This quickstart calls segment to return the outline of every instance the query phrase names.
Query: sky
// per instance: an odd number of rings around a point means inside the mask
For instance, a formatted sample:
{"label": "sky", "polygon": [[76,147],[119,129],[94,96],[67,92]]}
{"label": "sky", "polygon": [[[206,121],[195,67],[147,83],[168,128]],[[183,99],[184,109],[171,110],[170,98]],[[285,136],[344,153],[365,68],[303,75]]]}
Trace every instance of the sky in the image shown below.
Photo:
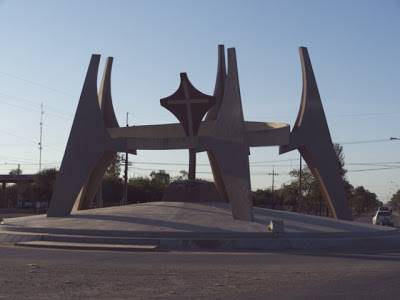
{"label": "sky", "polygon": [[[304,46],[308,48],[333,141],[343,144],[348,179],[355,186],[362,185],[378,195],[380,200],[387,201],[400,186],[400,140],[390,141],[390,137],[400,137],[400,72],[400,1],[392,0],[378,1],[255,1],[191,1],[187,0],[151,1],[20,1],[0,0],[0,35],[1,39],[0,72],[0,173],[7,173],[19,163],[25,174],[38,172],[39,148],[40,102],[44,104],[42,168],[58,167],[61,161],[91,54],[102,54],[102,64],[107,56],[114,56],[112,90],[114,106],[120,125],[125,125],[125,113],[129,111],[129,124],[134,125],[176,122],[175,117],[159,104],[159,99],[168,96],[178,88],[180,72],[186,72],[194,86],[204,93],[212,94],[215,81],[218,44],[236,48],[242,101],[245,119],[249,121],[278,121],[293,125],[299,108],[302,82],[298,47]],[[299,166],[299,154],[295,151],[282,155],[278,155],[278,147],[252,148],[250,157],[253,189],[271,187],[272,179],[268,172],[276,171],[275,188],[290,181],[289,171]],[[174,175],[187,168],[188,154],[186,150],[173,151],[138,151],[138,156],[131,156],[130,176],[146,176],[153,170],[163,169]],[[198,154],[198,178],[212,178],[206,155]]]}

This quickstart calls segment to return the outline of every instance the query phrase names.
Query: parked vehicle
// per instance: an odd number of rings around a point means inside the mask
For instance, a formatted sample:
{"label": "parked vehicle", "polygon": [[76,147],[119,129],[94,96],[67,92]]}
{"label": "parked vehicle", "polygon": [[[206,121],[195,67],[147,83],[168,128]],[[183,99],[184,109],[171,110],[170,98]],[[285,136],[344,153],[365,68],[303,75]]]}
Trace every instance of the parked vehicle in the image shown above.
{"label": "parked vehicle", "polygon": [[382,206],[378,208],[378,211],[388,211],[392,212],[392,209],[386,206]]}
{"label": "parked vehicle", "polygon": [[375,225],[390,226],[394,226],[392,211],[389,209],[383,209],[382,211],[380,207],[374,216],[373,215],[372,222]]}

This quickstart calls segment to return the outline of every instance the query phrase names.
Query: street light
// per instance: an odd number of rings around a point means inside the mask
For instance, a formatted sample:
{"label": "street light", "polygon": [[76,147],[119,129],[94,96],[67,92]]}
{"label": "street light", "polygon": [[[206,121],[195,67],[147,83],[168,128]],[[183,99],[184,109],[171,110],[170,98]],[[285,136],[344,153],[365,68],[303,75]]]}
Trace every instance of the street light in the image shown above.
{"label": "street light", "polygon": [[400,138],[398,137],[390,137],[390,140],[400,140]]}

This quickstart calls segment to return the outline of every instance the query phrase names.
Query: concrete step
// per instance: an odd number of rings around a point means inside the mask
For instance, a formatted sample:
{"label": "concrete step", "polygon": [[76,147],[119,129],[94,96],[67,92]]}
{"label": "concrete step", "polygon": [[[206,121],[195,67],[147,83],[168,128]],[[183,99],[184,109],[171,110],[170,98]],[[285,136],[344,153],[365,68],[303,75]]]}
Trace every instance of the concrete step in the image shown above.
{"label": "concrete step", "polygon": [[42,248],[49,248],[71,250],[101,250],[114,251],[145,252],[158,251],[158,245],[137,245],[111,244],[89,243],[63,242],[45,241],[27,241],[25,242],[18,242],[14,244],[17,246],[29,247]]}
{"label": "concrete step", "polygon": [[40,239],[41,241],[56,242],[78,243],[89,244],[107,244],[130,245],[159,245],[159,239],[147,238],[126,237],[100,236],[76,235],[71,235],[49,234],[43,234]]}

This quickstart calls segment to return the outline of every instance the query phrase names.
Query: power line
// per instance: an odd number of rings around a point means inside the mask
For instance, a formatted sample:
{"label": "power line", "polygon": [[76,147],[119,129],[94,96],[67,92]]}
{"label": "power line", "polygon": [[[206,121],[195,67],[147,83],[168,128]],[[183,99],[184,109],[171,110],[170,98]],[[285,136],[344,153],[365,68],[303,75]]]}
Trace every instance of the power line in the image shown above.
{"label": "power line", "polygon": [[379,116],[398,115],[400,114],[400,112],[374,112],[372,113],[345,113],[333,114],[335,113],[328,115],[331,117],[362,117]]}
{"label": "power line", "polygon": [[10,73],[0,71],[0,74],[4,76],[6,76],[10,78],[16,79],[29,84],[43,88],[62,95],[70,97],[72,95],[63,91],[48,86],[41,83],[36,82]]}
{"label": "power line", "polygon": [[396,167],[391,167],[375,168],[363,169],[349,170],[346,172],[357,172],[372,171],[389,170],[400,169],[400,166]]}
{"label": "power line", "polygon": [[[349,166],[353,165],[356,166],[381,166],[385,169],[390,168],[400,168],[400,161],[388,161],[386,162],[371,162],[369,163],[367,162],[347,163],[344,165]],[[133,164],[139,165],[162,166],[166,165],[169,166],[179,166],[181,165],[186,167],[187,163],[171,162],[167,163],[154,161],[154,162],[145,161],[143,162],[137,161]],[[21,161],[21,160],[25,162],[25,165],[39,165],[28,158],[23,157],[4,155],[0,155],[0,157]],[[61,161],[55,161],[53,162],[48,162],[45,164],[52,164],[54,165],[61,164]],[[274,167],[289,167],[292,165],[285,165],[275,164]],[[202,163],[201,166],[206,167],[211,166],[207,163]],[[256,165],[252,167],[265,167],[263,166]],[[395,165],[389,165],[393,163]],[[134,166],[129,166],[132,167]]]}
{"label": "power line", "polygon": [[[11,98],[15,100],[26,102],[31,104],[28,104],[33,106],[22,105],[20,104],[11,103],[7,101],[1,100],[0,102],[9,106],[21,109],[28,111],[39,111],[41,110],[37,108],[38,102],[36,101],[27,100],[26,98],[17,97],[9,95],[2,93],[0,93],[0,98]],[[46,106],[49,113],[52,114],[57,117],[60,118],[67,120],[71,120],[73,116],[69,113],[63,112],[53,109],[52,109],[48,106]]]}
{"label": "power line", "polygon": [[362,140],[356,141],[350,142],[352,141],[346,142],[338,142],[338,144],[345,145],[357,144],[374,143],[389,142],[392,140],[389,138],[385,138],[387,139],[382,139],[366,140]]}

